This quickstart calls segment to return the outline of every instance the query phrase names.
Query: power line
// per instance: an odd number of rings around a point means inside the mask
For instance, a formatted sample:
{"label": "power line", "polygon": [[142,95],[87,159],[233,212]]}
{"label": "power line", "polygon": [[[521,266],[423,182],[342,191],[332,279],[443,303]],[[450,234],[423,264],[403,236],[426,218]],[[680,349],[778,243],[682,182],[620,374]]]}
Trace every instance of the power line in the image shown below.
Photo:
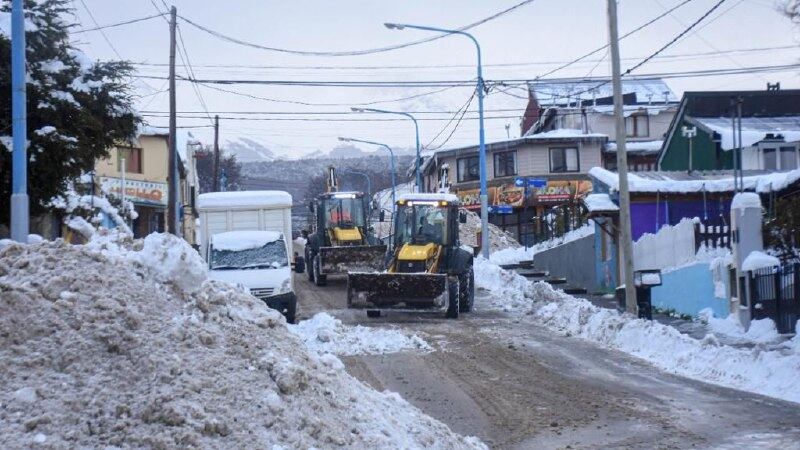
{"label": "power line", "polygon": [[[680,3],[669,10],[659,15],[620,37],[621,40],[647,27],[671,13],[673,11],[694,0],[685,0]],[[609,47],[609,43],[594,50],[555,68],[537,77],[537,79],[546,77],[550,75],[574,64],[584,59]]]}
{"label": "power line", "polygon": [[[425,147],[425,149],[430,150],[437,150],[441,148],[448,143],[455,133],[459,126],[463,120],[465,114],[469,108],[470,105],[475,96],[475,92],[473,92],[464,107],[463,110],[450,133],[446,139],[442,143],[435,147],[430,147],[434,140],[442,133],[437,134]],[[450,122],[448,122],[442,130],[442,131],[446,129]]]}
{"label": "power line", "polygon": [[[194,68],[247,69],[276,69],[333,70],[389,70],[440,69],[463,68],[474,69],[474,65],[457,64],[425,65],[389,65],[385,66],[365,65],[327,65],[323,66],[317,65],[253,65],[231,64],[193,64]],[[700,52],[658,55],[657,59],[677,59],[686,58],[695,59],[720,55],[785,50],[798,50],[798,45],[791,45],[756,47]],[[571,61],[559,60],[535,61],[513,63],[506,63],[484,64],[483,67],[509,67],[547,65],[564,64]],[[134,62],[133,65],[147,67],[168,67],[167,63]],[[581,60],[582,63],[591,64],[601,63],[604,59],[587,59]],[[620,58],[624,61],[633,61],[641,59],[645,56]]]}
{"label": "power line", "polygon": [[163,14],[158,14],[135,19],[128,20],[111,24],[101,26],[97,25],[93,28],[83,29],[69,32],[69,34],[79,34],[88,32],[93,31],[97,31],[127,25],[144,21],[152,19],[158,17],[165,15]]}
{"label": "power line", "polygon": [[[399,122],[404,120],[399,118],[379,118],[371,119],[365,118],[361,119],[339,118],[319,118],[297,117],[234,117],[236,116],[224,117],[221,116],[220,119],[235,121],[285,121],[308,122]],[[495,119],[503,119],[518,118],[518,115],[504,115],[500,116],[494,116],[484,117],[488,120]],[[452,118],[419,118],[418,121],[452,121]],[[206,116],[190,115],[178,115],[179,118],[188,119],[201,119],[205,120]],[[168,116],[161,114],[140,114],[144,117],[148,117],[163,118]],[[465,117],[464,120],[478,120],[478,117]]]}
{"label": "power line", "polygon": [[[196,23],[183,16],[179,16],[182,20],[203,31],[222,40],[247,47],[268,51],[306,56],[325,56],[329,57],[346,56],[356,56],[372,54],[390,51],[437,40],[450,35],[448,34],[442,34],[423,39],[395,45],[377,48],[351,51],[339,51],[331,52],[298,50],[288,49],[266,46],[249,42],[223,34]],[[512,6],[492,15],[470,24],[456,29],[459,31],[465,31],[500,17],[526,5],[531,3],[536,0],[524,0]]]}

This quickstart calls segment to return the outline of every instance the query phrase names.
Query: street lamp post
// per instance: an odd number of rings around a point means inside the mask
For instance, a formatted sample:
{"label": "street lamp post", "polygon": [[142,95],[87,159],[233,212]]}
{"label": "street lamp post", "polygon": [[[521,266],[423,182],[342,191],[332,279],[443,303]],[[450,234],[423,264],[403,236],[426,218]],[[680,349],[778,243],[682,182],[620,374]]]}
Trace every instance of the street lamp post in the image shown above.
{"label": "street lamp post", "polygon": [[392,215],[394,216],[395,209],[396,193],[396,180],[395,157],[392,149],[387,145],[382,143],[366,140],[356,139],[352,138],[338,137],[339,141],[346,142],[355,142],[378,146],[384,148],[389,152],[390,158],[391,181],[392,187]]}
{"label": "street lamp post", "polygon": [[421,153],[419,134],[419,129],[418,122],[414,116],[406,112],[394,111],[370,108],[358,108],[354,107],[350,109],[354,112],[367,112],[402,115],[409,118],[413,121],[415,128],[416,149],[415,172],[415,178],[416,192],[422,192],[422,183],[420,167],[421,161]]}
{"label": "street lamp post", "polygon": [[488,220],[488,200],[486,166],[485,136],[484,127],[484,81],[482,75],[481,50],[478,42],[475,37],[468,33],[460,30],[452,30],[426,26],[392,23],[383,24],[390,29],[402,30],[406,28],[445,33],[448,34],[459,34],[467,37],[475,44],[477,52],[477,88],[479,112],[479,156],[480,178],[481,220],[481,238],[482,256],[488,260],[490,254],[489,243]]}
{"label": "street lamp post", "polygon": [[12,0],[12,7],[11,22],[12,28],[12,135],[13,135],[11,212],[10,229],[12,239],[18,242],[27,243],[29,228],[29,199],[27,191],[27,166],[26,135],[27,131],[26,114],[26,77],[25,32],[23,0]]}

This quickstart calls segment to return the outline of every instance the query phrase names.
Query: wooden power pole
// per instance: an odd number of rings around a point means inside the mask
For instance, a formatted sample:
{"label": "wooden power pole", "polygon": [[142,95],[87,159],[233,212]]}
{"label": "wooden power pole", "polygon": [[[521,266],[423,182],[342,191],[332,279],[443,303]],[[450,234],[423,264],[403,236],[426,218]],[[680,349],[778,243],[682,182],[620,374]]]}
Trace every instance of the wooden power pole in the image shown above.
{"label": "wooden power pole", "polygon": [[178,212],[177,207],[179,186],[177,160],[176,121],[176,73],[175,69],[176,45],[176,7],[172,6],[170,10],[170,41],[169,64],[169,127],[168,150],[168,178],[169,182],[168,191],[167,220],[167,232],[177,235],[177,220]]}
{"label": "wooden power pole", "polygon": [[638,314],[635,287],[633,283],[633,261],[632,238],[630,211],[630,201],[627,171],[626,132],[623,111],[623,100],[620,70],[620,60],[617,21],[617,0],[607,0],[610,49],[612,68],[612,76],[614,111],[616,142],[617,146],[616,153],[619,182],[619,197],[620,215],[619,219],[620,237],[619,247],[621,251],[620,266],[625,285],[626,311],[633,314]]}
{"label": "wooden power pole", "polygon": [[219,116],[215,114],[214,127],[214,149],[213,172],[213,185],[212,192],[219,192],[219,168],[220,162],[219,139]]}

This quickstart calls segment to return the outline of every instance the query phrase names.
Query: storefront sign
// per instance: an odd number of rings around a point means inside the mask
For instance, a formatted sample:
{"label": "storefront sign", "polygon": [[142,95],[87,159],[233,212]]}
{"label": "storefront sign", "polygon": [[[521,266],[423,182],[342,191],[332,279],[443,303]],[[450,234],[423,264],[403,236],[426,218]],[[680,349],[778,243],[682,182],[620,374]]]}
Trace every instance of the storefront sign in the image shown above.
{"label": "storefront sign", "polygon": [[508,205],[494,205],[490,207],[490,212],[496,214],[512,214],[514,211],[512,206]]}
{"label": "storefront sign", "polygon": [[[168,187],[166,183],[151,182],[132,180],[125,180],[125,198],[135,203],[152,205],[167,206],[167,197]],[[101,177],[100,182],[103,188],[116,195],[120,196],[122,180],[120,178],[108,177]]]}
{"label": "storefront sign", "polygon": [[591,182],[587,180],[552,180],[547,182],[545,186],[534,188],[531,189],[531,195],[536,203],[563,203],[581,198],[591,191]]}
{"label": "storefront sign", "polygon": [[495,205],[507,205],[511,207],[520,207],[524,205],[525,192],[524,188],[513,185],[502,185],[495,189],[495,195],[492,204]]}
{"label": "storefront sign", "polygon": [[[459,190],[456,194],[463,207],[468,210],[479,209],[481,205],[480,198],[480,189],[469,189],[467,190]],[[491,204],[495,196],[495,187],[487,187],[488,200]]]}

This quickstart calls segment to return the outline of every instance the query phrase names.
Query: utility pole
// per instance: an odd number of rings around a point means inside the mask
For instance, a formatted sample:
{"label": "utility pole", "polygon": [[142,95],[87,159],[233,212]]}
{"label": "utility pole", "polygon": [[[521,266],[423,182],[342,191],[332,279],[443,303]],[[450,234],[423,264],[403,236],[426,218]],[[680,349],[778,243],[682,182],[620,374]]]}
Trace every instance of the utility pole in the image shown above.
{"label": "utility pole", "polygon": [[170,110],[169,119],[168,160],[168,178],[169,182],[168,193],[167,220],[167,232],[178,235],[177,224],[177,220],[178,212],[177,208],[179,183],[178,177],[177,156],[176,127],[176,74],[175,70],[176,44],[176,23],[177,11],[175,5],[170,8],[170,41],[169,64],[169,106]]}
{"label": "utility pole", "polygon": [[10,228],[11,238],[18,242],[27,243],[29,231],[29,198],[27,192],[27,153],[26,148],[27,132],[26,109],[26,77],[25,32],[23,0],[12,0],[12,7],[12,97],[12,151],[12,187],[10,219]]}
{"label": "utility pole", "polygon": [[620,229],[621,267],[625,284],[626,311],[634,315],[638,313],[635,287],[633,283],[633,259],[632,238],[630,214],[630,202],[627,173],[626,132],[623,113],[623,102],[620,69],[620,60],[617,21],[617,7],[616,0],[607,0],[610,49],[611,58],[615,127],[617,146],[617,162],[619,181]]}
{"label": "utility pole", "polygon": [[219,167],[220,163],[219,140],[219,116],[215,114],[214,129],[214,150],[213,173],[213,185],[212,192],[219,192]]}

